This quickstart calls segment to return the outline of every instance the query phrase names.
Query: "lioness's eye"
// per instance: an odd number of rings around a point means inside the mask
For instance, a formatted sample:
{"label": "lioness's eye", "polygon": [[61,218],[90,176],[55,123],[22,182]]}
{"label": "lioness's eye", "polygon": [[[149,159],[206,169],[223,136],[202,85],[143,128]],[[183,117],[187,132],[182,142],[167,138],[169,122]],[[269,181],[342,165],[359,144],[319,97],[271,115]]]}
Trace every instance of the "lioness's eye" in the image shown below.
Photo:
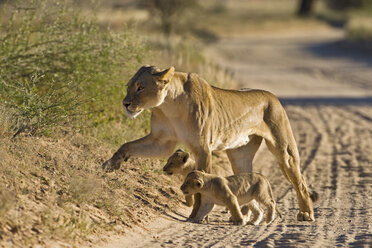
{"label": "lioness's eye", "polygon": [[137,88],[137,93],[142,92],[144,89],[144,87],[140,86]]}

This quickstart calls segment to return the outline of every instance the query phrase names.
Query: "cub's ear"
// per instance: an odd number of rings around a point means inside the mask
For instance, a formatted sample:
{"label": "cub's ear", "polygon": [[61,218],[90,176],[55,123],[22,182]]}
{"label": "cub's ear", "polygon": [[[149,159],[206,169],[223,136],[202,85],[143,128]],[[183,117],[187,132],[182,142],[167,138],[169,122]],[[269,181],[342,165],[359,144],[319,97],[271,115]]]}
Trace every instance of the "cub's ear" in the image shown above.
{"label": "cub's ear", "polygon": [[196,185],[198,188],[202,188],[203,184],[203,182],[199,180],[196,181]]}
{"label": "cub's ear", "polygon": [[157,72],[153,74],[151,74],[159,79],[159,80],[168,81],[173,77],[175,70],[175,69],[172,65],[171,67],[162,71],[158,72]]}
{"label": "cub's ear", "polygon": [[189,156],[189,153],[185,153],[185,154],[182,160],[184,164],[185,163],[186,163],[189,158],[190,154]]}

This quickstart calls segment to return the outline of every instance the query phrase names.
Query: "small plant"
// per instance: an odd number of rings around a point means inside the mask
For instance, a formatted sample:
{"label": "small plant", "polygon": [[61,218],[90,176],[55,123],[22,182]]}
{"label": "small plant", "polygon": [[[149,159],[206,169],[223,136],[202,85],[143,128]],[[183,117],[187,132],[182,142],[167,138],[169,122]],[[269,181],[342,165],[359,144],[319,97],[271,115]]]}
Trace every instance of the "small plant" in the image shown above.
{"label": "small plant", "polygon": [[84,109],[82,108],[84,101],[77,93],[74,89],[78,86],[71,82],[63,84],[59,84],[54,81],[47,87],[40,89],[43,76],[33,75],[28,79],[18,79],[19,81],[9,84],[4,79],[0,82],[3,86],[2,90],[7,93],[7,100],[4,101],[5,106],[13,113],[15,121],[13,128],[17,130],[13,137],[17,136],[20,132],[28,132],[32,134],[43,131],[53,126],[67,121],[72,119],[78,115],[84,114]]}
{"label": "small plant", "polygon": [[15,203],[15,199],[14,194],[13,194],[8,190],[2,187],[0,189],[0,218],[2,218],[6,213]]}
{"label": "small plant", "polygon": [[102,190],[101,187],[101,183],[98,179],[93,176],[87,175],[73,175],[70,179],[69,186],[69,190],[71,194],[72,199],[79,204],[86,203],[90,203],[94,201]]}

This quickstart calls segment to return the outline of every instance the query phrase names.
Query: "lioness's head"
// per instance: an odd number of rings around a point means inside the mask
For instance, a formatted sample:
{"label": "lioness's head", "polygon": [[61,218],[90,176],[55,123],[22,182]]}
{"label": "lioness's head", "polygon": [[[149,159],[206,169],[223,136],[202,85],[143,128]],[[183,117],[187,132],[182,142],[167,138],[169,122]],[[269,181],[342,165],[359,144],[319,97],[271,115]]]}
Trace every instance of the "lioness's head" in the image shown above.
{"label": "lioness's head", "polygon": [[179,149],[168,158],[167,162],[163,168],[163,170],[166,174],[170,175],[177,174],[182,174],[182,171],[185,167],[188,160],[190,156],[190,154],[180,149]]}
{"label": "lioness's head", "polygon": [[166,92],[165,88],[167,84],[172,78],[175,71],[174,67],[170,67],[169,69],[162,70],[157,68],[153,66],[142,66],[130,80],[129,80],[127,88],[127,94],[123,101],[123,104],[127,114],[130,118],[134,118],[137,116],[145,109],[156,107],[163,103],[164,99],[166,96]]}
{"label": "lioness's head", "polygon": [[200,171],[194,170],[188,174],[184,182],[181,187],[183,194],[188,195],[198,193],[203,188],[204,184],[203,176],[205,173]]}

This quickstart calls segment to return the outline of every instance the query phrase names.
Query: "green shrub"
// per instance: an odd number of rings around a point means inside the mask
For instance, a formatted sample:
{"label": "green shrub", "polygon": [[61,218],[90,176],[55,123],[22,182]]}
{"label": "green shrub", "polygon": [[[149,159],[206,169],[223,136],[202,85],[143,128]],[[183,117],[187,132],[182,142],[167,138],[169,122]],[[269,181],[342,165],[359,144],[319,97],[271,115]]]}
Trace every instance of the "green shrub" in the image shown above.
{"label": "green shrub", "polygon": [[0,31],[0,101],[9,108],[15,109],[22,124],[18,126],[18,131],[28,131],[34,134],[38,134],[49,130],[56,125],[61,125],[65,123],[83,125],[87,115],[97,123],[108,117],[100,112],[112,108],[113,104],[121,101],[123,84],[135,68],[137,68],[145,50],[143,46],[129,29],[114,33],[108,29],[102,29],[94,17],[89,18],[84,16],[72,8],[73,4],[67,1],[27,0],[17,1],[15,5],[3,4],[0,18],[2,25]]}

